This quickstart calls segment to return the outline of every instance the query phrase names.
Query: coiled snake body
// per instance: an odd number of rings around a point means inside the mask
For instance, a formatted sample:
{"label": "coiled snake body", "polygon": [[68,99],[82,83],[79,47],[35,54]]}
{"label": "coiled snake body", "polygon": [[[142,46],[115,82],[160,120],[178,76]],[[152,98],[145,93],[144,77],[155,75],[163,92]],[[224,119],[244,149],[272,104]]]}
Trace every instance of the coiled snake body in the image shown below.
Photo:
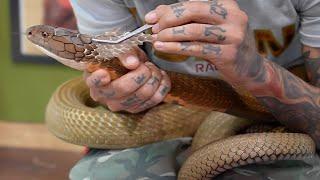
{"label": "coiled snake body", "polygon": [[[264,161],[287,159],[300,159],[315,153],[315,145],[311,138],[305,134],[291,133],[256,133],[233,136],[240,130],[260,120],[266,120],[272,117],[267,110],[257,102],[255,98],[239,88],[232,87],[222,80],[196,77],[168,71],[173,86],[164,103],[146,112],[137,114],[115,113],[109,111],[90,100],[88,90],[84,83],[81,79],[75,79],[67,82],[60,86],[53,95],[47,107],[46,116],[46,122],[50,131],[60,138],[68,142],[91,147],[114,149],[134,147],[158,141],[187,136],[193,136],[197,132],[194,138],[192,148],[194,152],[184,164],[179,173],[179,179],[208,179],[234,167]],[[116,79],[128,71],[121,66],[116,58],[119,54],[127,52],[136,46],[150,40],[150,35],[142,33],[120,43],[116,44],[101,44],[92,41],[92,36],[81,34],[75,31],[43,25],[30,27],[27,31],[28,39],[47,54],[62,63],[75,69],[93,71],[98,68],[107,68],[111,73],[112,79]],[[118,38],[118,33],[107,33],[94,38],[107,39]],[[241,117],[241,118],[217,112],[209,114],[213,110],[223,112]]]}

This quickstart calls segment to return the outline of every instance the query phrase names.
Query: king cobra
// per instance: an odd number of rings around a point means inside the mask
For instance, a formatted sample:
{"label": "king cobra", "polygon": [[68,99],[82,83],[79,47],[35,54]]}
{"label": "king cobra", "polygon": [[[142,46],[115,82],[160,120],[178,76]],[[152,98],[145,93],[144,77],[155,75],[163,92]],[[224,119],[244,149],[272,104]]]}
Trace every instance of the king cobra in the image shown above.
{"label": "king cobra", "polygon": [[[175,72],[168,72],[173,87],[162,104],[142,113],[135,114],[111,112],[106,108],[100,106],[90,99],[88,89],[81,78],[74,79],[65,83],[58,88],[49,102],[46,112],[46,122],[49,129],[56,136],[68,142],[95,148],[117,149],[135,147],[155,142],[179,137],[194,136],[192,147],[193,152],[183,165],[179,172],[178,179],[210,179],[229,169],[236,167],[254,163],[288,159],[296,160],[312,156],[315,152],[315,142],[307,135],[298,133],[278,132],[259,132],[235,135],[242,129],[257,122],[266,121],[273,116],[247,92],[239,87],[233,87],[221,79],[216,79],[192,76]],[[92,72],[99,68],[107,69],[111,75],[111,79],[115,79],[128,72],[120,63],[117,57],[146,42],[152,41],[151,35],[141,33],[117,44],[97,43],[91,38],[111,40],[118,38],[120,34],[115,31],[96,36],[86,35],[72,30],[44,25],[38,25],[29,28],[26,33],[28,39],[46,54],[65,65],[78,70]]]}

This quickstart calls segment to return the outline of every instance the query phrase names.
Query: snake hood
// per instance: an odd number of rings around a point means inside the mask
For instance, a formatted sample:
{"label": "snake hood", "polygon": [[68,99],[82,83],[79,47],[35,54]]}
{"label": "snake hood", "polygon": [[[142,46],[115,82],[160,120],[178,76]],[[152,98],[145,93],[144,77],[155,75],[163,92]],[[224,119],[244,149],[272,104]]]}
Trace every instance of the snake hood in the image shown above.
{"label": "snake hood", "polygon": [[29,40],[34,44],[43,52],[47,55],[55,59],[61,63],[74,69],[80,70],[84,71],[87,67],[87,64],[93,62],[99,63],[108,61],[112,60],[117,57],[121,54],[130,51],[132,48],[142,44],[147,41],[152,41],[152,36],[142,33],[136,35],[120,43],[115,44],[99,43],[92,41],[92,38],[104,40],[114,40],[120,37],[122,33],[116,31],[106,32],[105,34],[94,36],[82,34],[77,31],[72,30],[59,27],[55,27],[47,25],[37,25],[31,27],[27,29],[26,33]]}

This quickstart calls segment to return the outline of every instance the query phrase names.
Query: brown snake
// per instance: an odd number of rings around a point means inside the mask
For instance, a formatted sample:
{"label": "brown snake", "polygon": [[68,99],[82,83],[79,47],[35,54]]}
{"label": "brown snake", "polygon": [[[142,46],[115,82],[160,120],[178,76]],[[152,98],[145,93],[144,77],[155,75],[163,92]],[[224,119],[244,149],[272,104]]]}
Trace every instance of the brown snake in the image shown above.
{"label": "brown snake", "polygon": [[[114,113],[95,105],[89,97],[88,89],[81,79],[75,79],[67,82],[60,86],[52,97],[48,105],[46,115],[46,122],[50,131],[60,138],[69,142],[92,147],[113,149],[134,147],[158,141],[186,136],[193,136],[196,131],[192,147],[195,152],[185,162],[179,173],[179,179],[208,179],[234,167],[264,161],[288,159],[299,159],[315,154],[315,144],[308,135],[296,133],[256,133],[233,136],[241,129],[259,120],[267,120],[273,116],[259,104],[256,99],[238,87],[232,87],[222,80],[190,76],[173,72],[168,72],[173,86],[169,94],[165,99],[165,103],[143,113],[136,114]],[[30,27],[27,31],[28,39],[47,54],[62,63],[75,69],[93,71],[99,68],[105,68],[110,71],[113,80],[128,72],[119,62],[116,57],[145,42],[151,41],[150,35],[141,33],[117,44],[100,44],[92,41],[93,36],[85,35],[71,30],[43,25]],[[103,39],[117,38],[118,34],[114,33],[107,33],[94,38]],[[215,112],[207,117],[212,110],[228,113],[229,115],[223,113]],[[252,120],[241,119],[230,115],[234,115]]]}

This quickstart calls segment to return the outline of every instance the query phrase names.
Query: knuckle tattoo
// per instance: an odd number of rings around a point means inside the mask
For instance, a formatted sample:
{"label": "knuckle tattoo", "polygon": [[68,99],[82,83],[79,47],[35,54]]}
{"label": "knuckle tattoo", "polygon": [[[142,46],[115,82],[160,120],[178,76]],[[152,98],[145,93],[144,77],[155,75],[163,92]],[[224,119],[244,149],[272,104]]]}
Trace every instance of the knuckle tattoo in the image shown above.
{"label": "knuckle tattoo", "polygon": [[146,84],[153,86],[154,86],[159,83],[160,83],[160,79],[158,77],[154,76],[152,76],[151,80]]}
{"label": "knuckle tattoo", "polygon": [[221,33],[225,33],[226,31],[226,30],[220,27],[213,25],[211,26],[206,26],[204,29],[204,36],[206,37],[215,36],[219,42],[221,42],[226,40],[226,36]]}
{"label": "knuckle tattoo", "polygon": [[168,85],[164,85],[160,91],[160,93],[163,97],[164,96],[169,92],[170,88]]}
{"label": "knuckle tattoo", "polygon": [[107,98],[111,98],[115,96],[116,92],[114,90],[110,91],[107,91],[99,90],[99,92],[103,97]]}
{"label": "knuckle tattoo", "polygon": [[134,80],[136,84],[140,85],[145,81],[146,77],[146,75],[144,74],[142,74],[136,77],[131,78]]}
{"label": "knuckle tattoo", "polygon": [[181,44],[180,42],[180,47],[181,51],[189,51],[191,46],[194,45],[190,42],[182,42]]}
{"label": "knuckle tattoo", "polygon": [[204,55],[214,54],[216,56],[220,56],[222,54],[222,50],[220,46],[218,45],[206,44],[203,46],[202,53]]}
{"label": "knuckle tattoo", "polygon": [[151,101],[148,101],[144,102],[142,106],[141,107],[142,110],[144,110],[144,109],[152,107],[156,105],[155,102],[154,102],[150,100]]}
{"label": "knuckle tattoo", "polygon": [[228,14],[228,13],[226,9],[227,8],[224,8],[223,4],[218,2],[218,0],[214,0],[210,2],[210,14],[214,15],[215,14],[219,15],[220,16],[224,19],[226,19],[226,18]]}
{"label": "knuckle tattoo", "polygon": [[123,107],[128,108],[133,106],[137,104],[142,102],[142,100],[135,94],[132,96],[131,96],[125,100],[120,103]]}
{"label": "knuckle tattoo", "polygon": [[174,4],[170,6],[173,12],[176,17],[177,18],[181,18],[179,17],[183,16],[184,11],[185,13],[186,8],[185,8],[183,3],[176,3],[178,4]]}
{"label": "knuckle tattoo", "polygon": [[177,35],[181,34],[186,35],[185,30],[185,26],[181,26],[183,27],[176,27],[172,28],[172,33],[173,35]]}

